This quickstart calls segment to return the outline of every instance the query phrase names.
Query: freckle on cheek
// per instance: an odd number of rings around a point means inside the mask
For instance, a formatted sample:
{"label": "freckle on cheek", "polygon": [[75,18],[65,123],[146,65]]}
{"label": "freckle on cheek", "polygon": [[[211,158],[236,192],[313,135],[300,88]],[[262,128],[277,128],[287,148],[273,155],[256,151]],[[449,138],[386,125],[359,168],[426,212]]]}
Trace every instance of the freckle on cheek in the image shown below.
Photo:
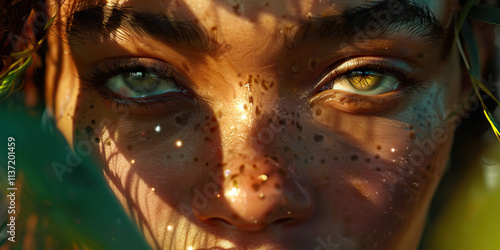
{"label": "freckle on cheek", "polygon": [[92,126],[88,126],[85,128],[85,132],[88,137],[92,136],[94,134],[94,130]]}
{"label": "freckle on cheek", "polygon": [[319,142],[323,141],[324,137],[325,136],[316,134],[315,136],[314,134],[314,140],[315,142]]}
{"label": "freckle on cheek", "polygon": [[411,131],[409,133],[409,137],[411,140],[415,140],[416,138],[415,132]]}
{"label": "freckle on cheek", "polygon": [[355,154],[353,154],[352,156],[351,154],[351,159],[352,161],[356,161],[358,158],[359,157]]}

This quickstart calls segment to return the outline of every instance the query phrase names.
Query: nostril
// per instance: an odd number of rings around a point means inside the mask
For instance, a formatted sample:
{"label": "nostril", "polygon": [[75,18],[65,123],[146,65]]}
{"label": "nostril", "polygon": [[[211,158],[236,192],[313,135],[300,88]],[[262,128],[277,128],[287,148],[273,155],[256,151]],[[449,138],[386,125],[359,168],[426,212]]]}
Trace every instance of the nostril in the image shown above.
{"label": "nostril", "polygon": [[210,219],[206,219],[205,222],[213,225],[231,225],[229,226],[233,225],[228,221],[222,218],[208,218]]}
{"label": "nostril", "polygon": [[274,225],[284,225],[295,224],[296,220],[291,218],[282,218],[277,220],[272,223]]}

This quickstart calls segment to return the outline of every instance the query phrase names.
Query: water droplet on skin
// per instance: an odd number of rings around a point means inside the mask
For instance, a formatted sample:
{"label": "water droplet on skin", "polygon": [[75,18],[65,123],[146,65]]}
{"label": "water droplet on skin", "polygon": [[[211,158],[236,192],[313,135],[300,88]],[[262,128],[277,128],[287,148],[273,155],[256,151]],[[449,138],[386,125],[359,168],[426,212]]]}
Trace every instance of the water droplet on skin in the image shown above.
{"label": "water droplet on skin", "polygon": [[183,144],[181,140],[177,140],[175,143],[175,146],[179,148],[183,146]]}
{"label": "water droplet on skin", "polygon": [[150,189],[152,190],[150,191],[153,191],[154,193],[155,189],[154,187]]}
{"label": "water droplet on skin", "polygon": [[259,193],[258,197],[261,199],[264,199],[265,197],[266,196],[262,193]]}
{"label": "water droplet on skin", "polygon": [[359,157],[355,154],[353,154],[352,156],[351,154],[351,159],[352,161],[356,161],[358,158]]}
{"label": "water droplet on skin", "polygon": [[171,231],[173,228],[170,224],[167,228],[168,231]]}
{"label": "water droplet on skin", "polygon": [[224,176],[227,177],[231,175],[231,170],[227,169],[225,170],[224,171]]}
{"label": "water droplet on skin", "polygon": [[158,125],[155,127],[155,131],[158,133],[161,132],[161,128],[160,125]]}
{"label": "water droplet on skin", "polygon": [[396,149],[395,148],[391,148],[391,152],[396,152]]}
{"label": "water droplet on skin", "polygon": [[267,181],[268,180],[268,176],[264,174],[263,174],[258,177],[260,181],[261,180],[263,182]]}
{"label": "water droplet on skin", "polygon": [[131,161],[131,164],[135,164],[135,160],[133,158]]}

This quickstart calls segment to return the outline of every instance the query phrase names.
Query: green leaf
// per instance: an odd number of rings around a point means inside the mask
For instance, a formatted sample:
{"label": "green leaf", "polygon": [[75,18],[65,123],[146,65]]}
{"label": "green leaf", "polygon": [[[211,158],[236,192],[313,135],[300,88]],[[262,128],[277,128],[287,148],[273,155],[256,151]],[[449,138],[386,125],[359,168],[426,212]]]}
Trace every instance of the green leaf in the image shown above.
{"label": "green leaf", "polygon": [[54,15],[54,16],[50,18],[47,22],[44,27],[44,31],[45,30],[52,24],[55,19],[56,15]]}
{"label": "green leaf", "polygon": [[468,17],[469,17],[478,21],[496,25],[500,25],[500,8],[492,7],[493,6],[476,5],[471,8]]}
{"label": "green leaf", "polygon": [[462,8],[459,14],[457,22],[457,30],[460,30],[465,20],[468,15],[470,10],[474,4],[475,1],[473,0],[468,0]]}
{"label": "green leaf", "polygon": [[23,51],[15,53],[11,53],[10,56],[16,59],[28,58],[30,55],[31,57],[31,55],[33,51],[30,49],[26,49]]}
{"label": "green leaf", "polygon": [[462,38],[465,43],[466,47],[465,49],[467,50],[469,57],[470,72],[478,79],[481,73],[481,67],[480,63],[478,47],[476,41],[475,36],[471,27],[468,23],[464,23],[462,26],[461,32]]}
{"label": "green leaf", "polygon": [[484,110],[485,115],[487,118],[495,134],[500,143],[500,126],[498,122],[496,121],[492,115],[488,110]]}
{"label": "green leaf", "polygon": [[473,80],[476,85],[480,87],[482,91],[486,93],[500,106],[500,103],[493,93],[482,83],[479,79],[472,75]]}
{"label": "green leaf", "polygon": [[8,72],[6,76],[3,78],[1,78],[0,87],[0,95],[4,95],[5,94],[4,98],[0,100],[0,102],[4,100],[14,91],[15,83],[16,79],[17,79],[23,76],[23,75],[28,69],[31,65],[33,61],[31,57],[30,57],[25,61],[17,68]]}

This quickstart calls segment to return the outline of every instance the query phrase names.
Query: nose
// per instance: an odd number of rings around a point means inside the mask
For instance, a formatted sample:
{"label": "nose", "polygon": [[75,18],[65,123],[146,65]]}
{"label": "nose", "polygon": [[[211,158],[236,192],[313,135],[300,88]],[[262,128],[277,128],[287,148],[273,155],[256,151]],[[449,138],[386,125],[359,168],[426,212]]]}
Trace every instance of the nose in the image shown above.
{"label": "nose", "polygon": [[[304,176],[299,176],[296,170],[290,166],[286,166],[274,159],[266,157],[246,157],[242,156],[227,162],[220,171],[219,177],[211,180],[217,182],[218,192],[208,200],[208,204],[201,209],[193,210],[199,220],[207,222],[214,221],[224,222],[244,231],[259,231],[271,225],[289,225],[302,222],[308,218],[314,211],[314,203],[311,188]],[[193,198],[193,208],[197,201]]]}

